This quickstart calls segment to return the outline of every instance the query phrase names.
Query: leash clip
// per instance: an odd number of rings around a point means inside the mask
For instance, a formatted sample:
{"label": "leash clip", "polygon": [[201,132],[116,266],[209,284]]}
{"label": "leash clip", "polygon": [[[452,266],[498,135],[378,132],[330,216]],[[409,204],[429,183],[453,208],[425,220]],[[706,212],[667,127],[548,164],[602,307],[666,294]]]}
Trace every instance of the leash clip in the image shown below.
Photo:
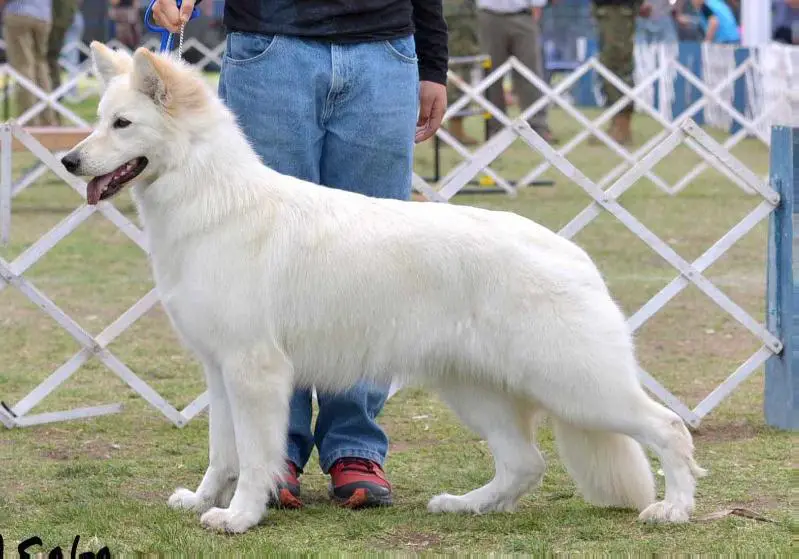
{"label": "leash clip", "polygon": [[[163,27],[155,25],[150,22],[151,14],[153,8],[157,0],[150,0],[150,2],[144,16],[145,25],[148,30],[161,34],[160,52],[166,52],[172,50],[172,39],[174,34]],[[200,16],[200,8],[194,7],[190,16],[189,21]],[[176,0],[177,9],[180,9],[183,0]],[[181,28],[181,43],[180,47],[182,51],[183,28]]]}

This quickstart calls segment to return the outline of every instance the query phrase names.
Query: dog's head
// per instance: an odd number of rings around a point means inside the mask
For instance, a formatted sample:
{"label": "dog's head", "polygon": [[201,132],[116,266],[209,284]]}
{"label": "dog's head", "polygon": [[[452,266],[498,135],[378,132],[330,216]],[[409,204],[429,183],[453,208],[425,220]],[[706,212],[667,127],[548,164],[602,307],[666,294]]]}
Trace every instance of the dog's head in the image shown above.
{"label": "dog's head", "polygon": [[166,55],[155,54],[144,48],[139,48],[132,56],[122,51],[115,51],[96,41],[91,44],[92,58],[96,74],[103,87],[103,94],[98,107],[98,119],[93,133],[62,158],[62,163],[70,173],[80,176],[92,176],[87,188],[87,200],[91,205],[110,198],[135,179],[150,182],[179,163],[191,147],[191,135],[198,132],[211,100],[210,91],[197,73],[187,65]]}

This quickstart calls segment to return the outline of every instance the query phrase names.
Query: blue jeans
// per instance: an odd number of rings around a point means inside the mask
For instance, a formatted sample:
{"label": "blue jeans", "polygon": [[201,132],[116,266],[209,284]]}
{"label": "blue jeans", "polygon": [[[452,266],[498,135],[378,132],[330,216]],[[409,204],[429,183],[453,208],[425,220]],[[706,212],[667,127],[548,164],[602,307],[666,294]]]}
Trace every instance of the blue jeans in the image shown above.
{"label": "blue jeans", "polygon": [[676,24],[671,15],[655,18],[644,18],[638,17],[636,20],[636,42],[648,44],[657,43],[675,43],[678,39]]}
{"label": "blue jeans", "polygon": [[[409,199],[411,193],[415,128],[418,112],[419,78],[413,37],[356,44],[335,44],[281,35],[269,36],[231,31],[228,35],[218,91],[265,164],[277,171],[332,188],[344,189],[375,197]],[[340,457],[368,458],[382,465],[388,450],[388,438],[375,420],[387,398],[389,387],[360,383],[339,394],[317,394],[319,414],[312,432],[312,390],[296,387],[291,401],[287,456],[302,470],[316,445],[324,473]]]}

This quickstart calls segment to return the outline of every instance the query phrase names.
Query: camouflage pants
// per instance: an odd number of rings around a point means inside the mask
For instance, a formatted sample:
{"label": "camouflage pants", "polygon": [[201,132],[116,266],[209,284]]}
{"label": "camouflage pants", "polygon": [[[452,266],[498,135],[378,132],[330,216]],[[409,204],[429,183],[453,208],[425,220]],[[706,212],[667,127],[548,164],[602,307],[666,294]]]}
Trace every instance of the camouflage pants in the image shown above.
{"label": "camouflage pants", "polygon": [[[450,57],[476,56],[480,52],[477,30],[476,11],[469,13],[460,13],[447,18],[448,32],[448,49]],[[456,64],[451,66],[452,71],[469,84],[471,81],[471,71],[475,64]],[[464,94],[462,90],[455,85],[447,84],[448,105],[452,104]]]}
{"label": "camouflage pants", "polygon": [[[636,26],[636,17],[638,13],[640,2],[636,2],[634,6],[609,5],[603,6],[592,5],[592,13],[597,23],[599,39],[599,61],[622,81],[632,88],[634,84],[633,76],[634,72],[634,45]],[[607,106],[612,105],[624,97],[620,91],[605,80],[603,89],[607,99]],[[621,112],[628,112],[633,110],[633,104],[627,103]]]}
{"label": "camouflage pants", "polygon": [[51,31],[48,42],[47,59],[50,76],[51,85],[53,90],[57,89],[61,84],[61,69],[58,63],[59,56],[61,51],[64,46],[65,36],[67,31],[71,25],[78,7],[77,0],[56,0],[53,4],[53,15]]}

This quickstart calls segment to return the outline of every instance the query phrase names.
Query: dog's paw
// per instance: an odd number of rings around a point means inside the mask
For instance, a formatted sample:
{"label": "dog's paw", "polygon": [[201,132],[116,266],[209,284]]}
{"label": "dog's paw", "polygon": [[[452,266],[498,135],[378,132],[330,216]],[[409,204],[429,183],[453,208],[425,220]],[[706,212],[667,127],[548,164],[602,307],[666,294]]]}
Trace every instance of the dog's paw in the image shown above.
{"label": "dog's paw", "polygon": [[212,505],[209,501],[201,499],[196,493],[185,488],[178,488],[170,497],[168,501],[169,506],[178,510],[189,510],[201,513],[203,513],[210,509]]}
{"label": "dog's paw", "polygon": [[255,526],[260,522],[262,515],[244,511],[233,511],[230,509],[212,508],[201,516],[201,524],[208,529],[228,533],[242,533]]}
{"label": "dog's paw", "polygon": [[513,512],[516,508],[516,503],[507,500],[481,501],[472,500],[464,496],[459,496],[447,494],[441,494],[431,499],[428,504],[428,511],[434,513],[461,513],[480,514],[492,512]]}
{"label": "dog's paw", "polygon": [[479,512],[471,506],[463,497],[444,493],[436,496],[431,499],[427,506],[428,511],[432,513],[474,513]]}
{"label": "dog's paw", "polygon": [[689,521],[689,513],[686,508],[666,501],[660,501],[652,504],[642,511],[638,517],[639,521],[650,523],[684,523]]}

